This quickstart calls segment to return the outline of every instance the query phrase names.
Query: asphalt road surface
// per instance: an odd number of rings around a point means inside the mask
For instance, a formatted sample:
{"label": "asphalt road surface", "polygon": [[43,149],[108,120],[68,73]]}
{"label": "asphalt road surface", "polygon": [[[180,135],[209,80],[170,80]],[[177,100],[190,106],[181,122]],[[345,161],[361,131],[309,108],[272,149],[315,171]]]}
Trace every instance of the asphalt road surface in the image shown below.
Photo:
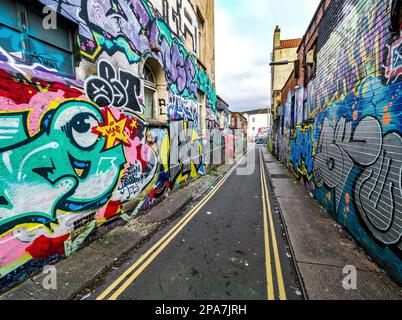
{"label": "asphalt road surface", "polygon": [[[110,271],[83,294],[78,299],[141,300],[296,300],[303,298],[280,215],[276,209],[275,198],[269,184],[269,178],[259,146],[251,149],[247,157],[255,167],[249,175],[241,175],[236,167],[207,195],[199,202],[185,208],[182,214],[131,255],[119,267]],[[239,168],[244,168],[244,161]]]}

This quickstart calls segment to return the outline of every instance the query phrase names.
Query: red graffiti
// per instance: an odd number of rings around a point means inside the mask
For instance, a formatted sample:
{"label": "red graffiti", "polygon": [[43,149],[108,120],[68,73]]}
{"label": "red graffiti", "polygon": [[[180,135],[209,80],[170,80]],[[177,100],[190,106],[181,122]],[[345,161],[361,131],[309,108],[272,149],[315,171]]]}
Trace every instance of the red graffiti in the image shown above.
{"label": "red graffiti", "polygon": [[104,217],[107,220],[119,214],[123,209],[121,202],[122,201],[110,201],[107,206]]}
{"label": "red graffiti", "polygon": [[34,79],[29,80],[25,78],[18,79],[12,78],[10,74],[0,68],[0,96],[8,98],[18,105],[25,104],[29,104],[29,103],[34,95],[42,90],[42,91],[47,90],[47,92],[56,92],[61,89],[64,93],[64,99],[77,98],[83,95],[81,91],[75,88],[71,88],[65,84],[59,83],[49,83],[42,80],[41,81]]}
{"label": "red graffiti", "polygon": [[63,256],[64,252],[64,242],[68,239],[70,235],[68,234],[61,237],[55,238],[48,238],[42,235],[38,238],[26,249],[29,254],[35,259],[45,259],[57,255]]}

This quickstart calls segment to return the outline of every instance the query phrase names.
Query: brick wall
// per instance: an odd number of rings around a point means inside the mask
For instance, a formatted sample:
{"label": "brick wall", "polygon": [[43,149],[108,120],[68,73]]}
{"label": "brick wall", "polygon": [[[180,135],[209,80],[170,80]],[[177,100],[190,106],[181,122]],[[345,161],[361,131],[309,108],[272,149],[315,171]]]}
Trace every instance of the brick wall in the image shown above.
{"label": "brick wall", "polygon": [[[385,268],[401,283],[402,277],[402,98],[401,92],[402,62],[402,37],[390,31],[392,1],[374,0],[334,0],[322,2],[299,50],[299,58],[302,62],[299,83],[303,90],[298,99],[309,111],[304,120],[293,129],[285,128],[284,135],[278,138],[282,143],[284,161],[304,185],[338,222],[345,226],[357,241]],[[316,76],[307,83],[303,74],[305,65],[303,59],[312,42],[317,44]],[[297,95],[297,91],[290,94]]]}

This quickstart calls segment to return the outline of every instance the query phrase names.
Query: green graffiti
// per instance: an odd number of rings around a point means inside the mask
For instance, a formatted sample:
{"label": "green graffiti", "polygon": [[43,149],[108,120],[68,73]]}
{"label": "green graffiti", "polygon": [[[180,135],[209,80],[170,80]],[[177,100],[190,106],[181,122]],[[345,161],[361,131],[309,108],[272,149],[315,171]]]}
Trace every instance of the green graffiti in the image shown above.
{"label": "green graffiti", "polygon": [[[77,212],[100,207],[106,203],[117,185],[120,173],[126,161],[121,143],[105,151],[105,139],[92,132],[93,128],[103,123],[102,114],[96,106],[90,103],[82,101],[67,101],[54,110],[50,111],[43,116],[40,132],[33,137],[27,136],[25,140],[17,139],[18,145],[4,147],[0,144],[0,170],[2,174],[0,178],[0,228],[9,228],[20,223],[29,222],[47,223],[54,221],[57,209],[73,212]],[[16,133],[27,132],[24,127],[14,129]],[[3,120],[8,118],[2,115]]]}

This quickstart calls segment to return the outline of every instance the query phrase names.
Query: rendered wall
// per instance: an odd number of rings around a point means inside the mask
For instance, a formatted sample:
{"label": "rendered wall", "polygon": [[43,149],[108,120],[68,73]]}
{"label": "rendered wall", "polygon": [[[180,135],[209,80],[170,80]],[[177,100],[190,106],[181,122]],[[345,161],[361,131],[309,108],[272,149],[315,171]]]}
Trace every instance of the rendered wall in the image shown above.
{"label": "rendered wall", "polygon": [[[164,13],[180,15],[177,1],[107,0],[41,1],[79,25],[78,45],[81,51],[81,60],[75,79],[38,65],[29,66],[16,59],[0,48],[0,291],[25,278],[45,264],[74,253],[103,225],[117,218],[129,221],[141,210],[149,209],[170,191],[182,186],[208,169],[205,145],[199,134],[199,105],[197,101],[197,90],[205,93],[208,111],[215,113],[216,95],[212,79],[197,65],[196,58],[184,47],[184,30],[191,31],[191,26],[177,25],[177,30],[172,30],[164,19]],[[168,90],[167,94],[165,124],[151,126],[141,118],[144,110],[143,65],[147,58],[153,58],[163,69]],[[120,30],[113,28],[112,15],[128,18],[121,19]],[[179,150],[179,154],[170,152],[174,147]],[[179,1],[190,8],[187,1]]]}
{"label": "rendered wall", "polygon": [[[279,137],[279,157],[301,180],[307,189],[371,254],[397,279],[402,282],[402,112],[401,80],[402,70],[402,37],[393,37],[390,31],[390,2],[381,0],[342,0],[332,2],[318,28],[317,76],[306,86],[290,92],[285,107],[285,126],[283,135]],[[309,109],[311,121],[303,123],[302,107],[305,101]],[[297,127],[291,129],[289,122],[293,115]],[[290,112],[293,96],[295,103],[295,113]]]}

